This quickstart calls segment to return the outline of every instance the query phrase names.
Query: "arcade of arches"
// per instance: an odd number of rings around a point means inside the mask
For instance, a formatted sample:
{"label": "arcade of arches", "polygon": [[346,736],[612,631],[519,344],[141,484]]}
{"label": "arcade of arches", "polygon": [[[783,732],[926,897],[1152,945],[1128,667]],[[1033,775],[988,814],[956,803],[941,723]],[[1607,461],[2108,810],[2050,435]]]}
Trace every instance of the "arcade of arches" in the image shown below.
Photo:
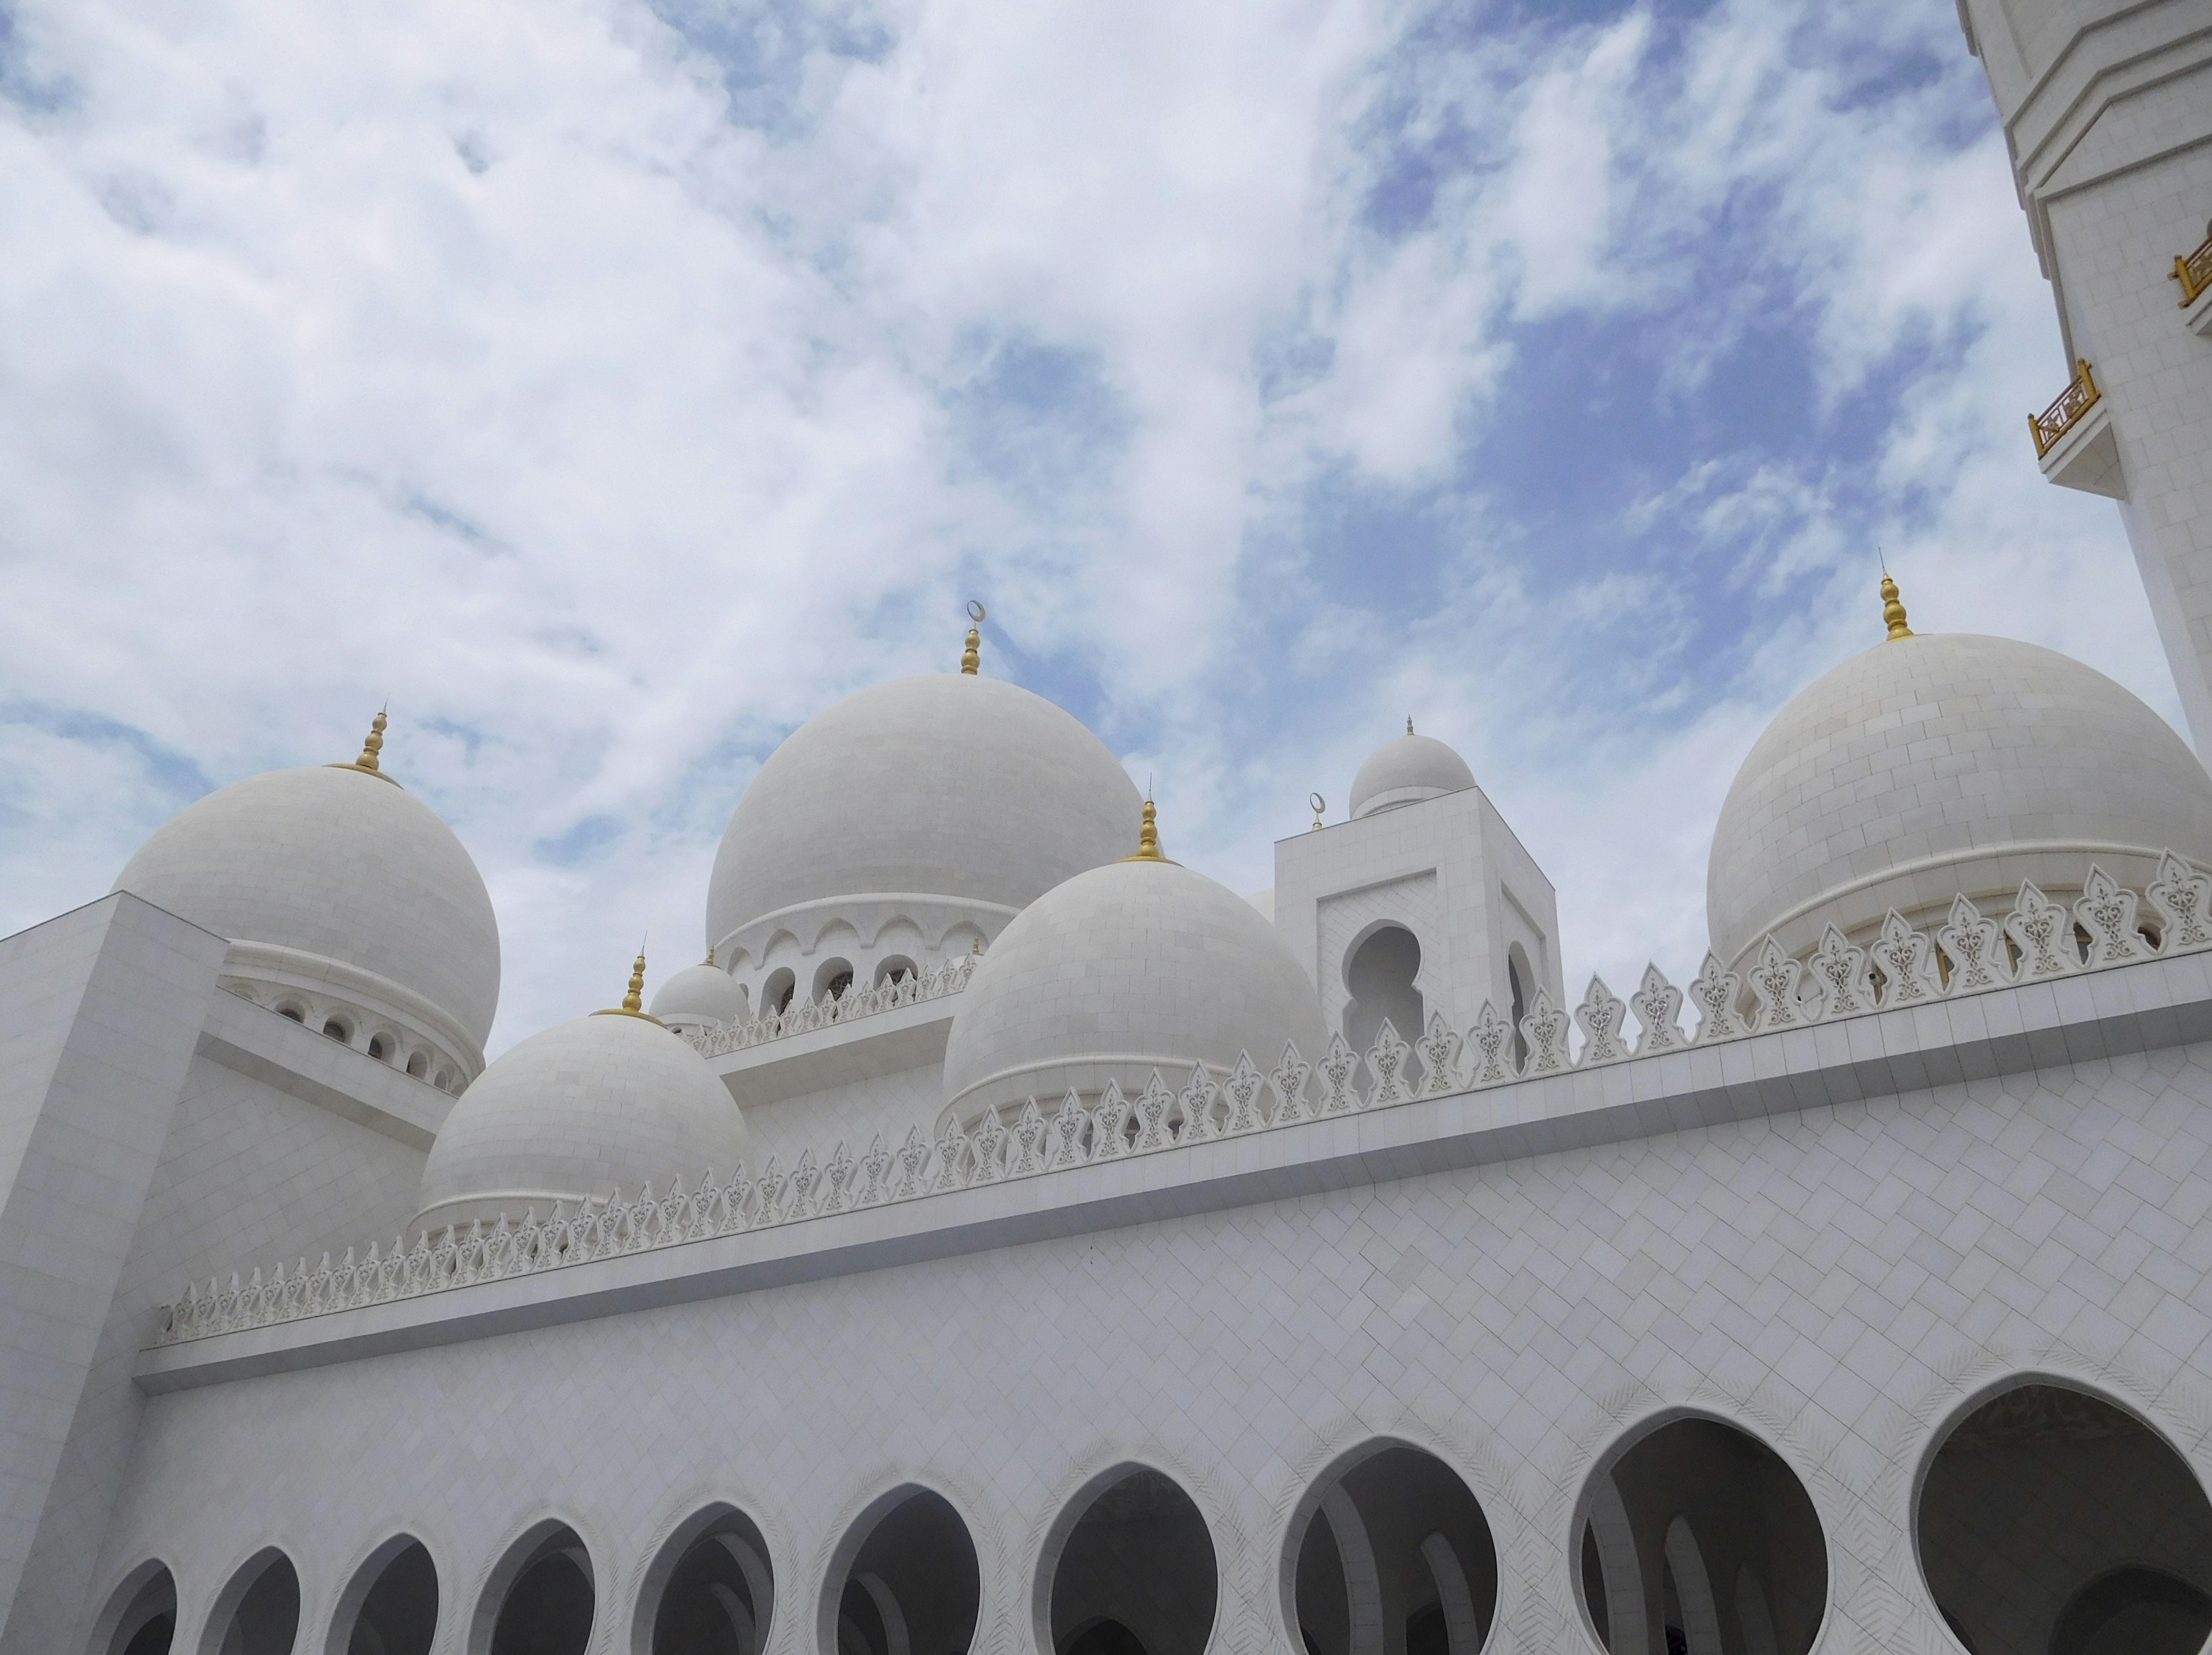
{"label": "arcade of arches", "polygon": [[[1917,1555],[1934,1605],[1965,1655],[2200,1655],[2212,1634],[2212,1503],[2179,1453],[2129,1412],[2072,1387],[2028,1379],[1986,1396],[1939,1437],[1915,1500]],[[1690,1415],[1633,1434],[1588,1481],[1577,1513],[1572,1576],[1592,1634],[1611,1655],[1808,1655],[1820,1631],[1828,1594],[1827,1543],[1807,1489],[1777,1452],[1733,1425]],[[1497,1551],[1483,1509],[1461,1476],[1433,1453],[1380,1439],[1340,1459],[1317,1480],[1294,1514],[1283,1555],[1284,1604],[1306,1655],[1479,1655],[1489,1640],[1499,1590]],[[1218,1567],[1211,1529],[1186,1488],[1158,1469],[1129,1464],[1097,1479],[1062,1513],[1037,1568],[1038,1643],[1047,1655],[1206,1655],[1218,1612]],[[98,1624],[93,1655],[289,1655],[304,1648],[355,1655],[429,1655],[447,1609],[436,1564],[421,1541],[400,1533],[356,1568],[324,1633],[303,1627],[300,1573],[282,1550],[265,1549],[223,1583],[188,1642],[179,1640],[179,1585],[159,1562],[147,1561],[116,1587]],[[944,1496],[911,1486],[884,1497],[852,1526],[822,1597],[821,1655],[963,1655],[975,1638],[981,1579],[968,1526]],[[651,1655],[763,1655],[777,1609],[768,1546],[750,1517],[716,1505],[681,1524],[640,1581],[629,1647]],[[601,1610],[592,1561],[574,1530],[549,1521],[516,1540],[490,1574],[460,1643],[472,1655],[584,1655]]]}

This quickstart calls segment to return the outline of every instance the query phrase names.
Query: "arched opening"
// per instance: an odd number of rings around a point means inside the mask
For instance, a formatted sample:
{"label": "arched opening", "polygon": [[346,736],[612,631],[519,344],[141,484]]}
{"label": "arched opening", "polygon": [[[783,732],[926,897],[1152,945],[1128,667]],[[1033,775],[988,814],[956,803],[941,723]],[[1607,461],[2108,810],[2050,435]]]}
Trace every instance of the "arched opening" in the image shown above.
{"label": "arched opening", "polygon": [[1922,1566],[1935,1602],[1965,1646],[1984,1654],[2016,1650],[2063,1655],[2163,1655],[2168,1648],[2196,1655],[2212,1631],[2212,1503],[2179,1455],[2140,1421],[2113,1405],[2070,1387],[2033,1383],[2014,1386],[1972,1409],[1945,1437],[1929,1464],[1919,1496],[1916,1525]]}
{"label": "arched opening", "polygon": [[428,1058],[425,1052],[417,1050],[410,1055],[405,1071],[410,1076],[420,1079],[425,1076],[428,1068]]}
{"label": "arched opening", "polygon": [[826,1582],[821,1639],[822,1655],[963,1655],[972,1641],[980,1609],[980,1572],[976,1553],[966,1525],[951,1503],[934,1492],[909,1488],[883,1497],[856,1523],[838,1553],[849,1561]]}
{"label": "arched opening", "polygon": [[1579,1518],[1577,1585],[1595,1635],[1614,1655],[1802,1655],[1811,1647],[1825,1612],[1828,1579],[1825,1537],[1809,1497],[1794,1471],[1772,1450],[1735,1427],[1704,1418],[1676,1419],[1641,1437],[1593,1476]]}
{"label": "arched opening", "polygon": [[168,1655],[173,1646],[178,1601],[173,1577],[166,1566],[150,1560],[137,1567],[111,1594],[108,1603],[95,1624],[89,1648],[98,1655]]}
{"label": "arched opening", "polygon": [[550,1521],[538,1524],[514,1545],[489,1578],[469,1644],[471,1655],[582,1655],[588,1646],[596,1609],[596,1581],[590,1555],[577,1534],[565,1524]]}
{"label": "arched opening", "polygon": [[437,1072],[433,1081],[434,1086],[442,1092],[451,1092],[453,1087],[453,1076],[450,1071],[441,1068]]}
{"label": "arched opening", "polygon": [[780,1014],[787,1010],[794,996],[796,979],[794,972],[788,967],[781,967],[771,972],[763,983],[761,1004],[764,1013]]}
{"label": "arched opening", "polygon": [[641,1586],[635,1648],[639,1655],[761,1655],[773,1617],[773,1582],[766,1543],[756,1524],[733,1507],[720,1504],[696,1515],[673,1534]]}
{"label": "arched opening", "polygon": [[1289,1578],[1291,1617],[1308,1655],[1380,1655],[1402,1648],[1407,1655],[1475,1655],[1486,1640],[1497,1599],[1498,1568],[1494,1540],[1481,1508],[1464,1481],[1437,1456],[1406,1444],[1375,1444],[1337,1463],[1301,1505],[1307,1514],[1302,1531],[1294,1519]]}
{"label": "arched opening", "polygon": [[388,1058],[391,1048],[382,1033],[371,1036],[367,1047],[368,1055],[377,1061],[383,1062]]}
{"label": "arched opening", "polygon": [[292,1562],[273,1547],[260,1553],[239,1569],[218,1595],[201,1643],[202,1655],[291,1655],[297,1638],[301,1605],[299,1579]]}
{"label": "arched opening", "polygon": [[325,1647],[327,1655],[429,1655],[437,1626],[441,1595],[435,1567],[426,1547],[410,1536],[401,1534],[383,1543],[361,1567],[340,1598]]}
{"label": "arched opening", "polygon": [[1148,1467],[1128,1465],[1096,1480],[1077,1498],[1055,1527],[1056,1545],[1048,1542],[1044,1561],[1048,1576],[1045,1609],[1052,1652],[1064,1655],[1203,1655],[1215,1618],[1218,1596],[1217,1556],[1204,1518],[1189,1495],[1170,1478]]}
{"label": "arched opening", "polygon": [[1528,1054],[1528,1042],[1522,1025],[1533,999],[1535,981],[1524,950],[1518,942],[1510,945],[1507,952],[1507,966],[1513,1061],[1516,1071],[1525,1067]]}
{"label": "arched opening", "polygon": [[914,977],[918,974],[914,960],[903,955],[891,955],[878,963],[874,976],[874,985],[879,987],[890,983],[895,984]]}
{"label": "arched opening", "polygon": [[307,1019],[304,1008],[295,1003],[286,1003],[276,1007],[278,1014],[303,1025]]}
{"label": "arched opening", "polygon": [[[1350,997],[1343,1013],[1345,1037],[1353,1051],[1363,1055],[1372,1046],[1387,1016],[1400,1038],[1412,1045],[1425,1025],[1423,998],[1413,984],[1423,958],[1419,942],[1409,930],[1397,925],[1384,925],[1360,941],[1346,963],[1344,979]],[[1407,1069],[1416,1068],[1416,1060],[1408,1056]]]}
{"label": "arched opening", "polygon": [[852,985],[854,974],[850,962],[842,958],[833,958],[823,962],[816,970],[811,999],[817,1003],[826,995],[833,999],[841,999]]}
{"label": "arched opening", "polygon": [[343,1044],[350,1044],[351,1031],[342,1019],[332,1017],[325,1019],[321,1031],[325,1036]]}

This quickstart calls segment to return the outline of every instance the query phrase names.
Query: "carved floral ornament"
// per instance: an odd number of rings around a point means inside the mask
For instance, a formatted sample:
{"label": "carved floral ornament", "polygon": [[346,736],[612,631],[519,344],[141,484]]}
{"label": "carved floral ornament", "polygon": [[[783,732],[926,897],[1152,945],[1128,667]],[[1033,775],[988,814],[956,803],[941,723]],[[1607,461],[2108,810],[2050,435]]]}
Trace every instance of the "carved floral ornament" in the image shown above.
{"label": "carved floral ornament", "polygon": [[[1436,1013],[1409,1043],[1385,1019],[1368,1051],[1355,1054],[1339,1034],[1314,1063],[1289,1044],[1265,1074],[1247,1052],[1224,1077],[1199,1064],[1179,1086],[1156,1070],[1134,1099],[1110,1080],[1094,1104],[1071,1091],[1054,1106],[1030,1098],[1011,1124],[988,1112],[971,1131],[951,1125],[933,1140],[915,1127],[896,1150],[877,1139],[857,1158],[842,1142],[819,1160],[811,1148],[787,1171],[773,1155],[755,1174],[741,1165],[726,1179],[604,1199],[427,1233],[319,1263],[193,1284],[162,1313],[155,1343],[171,1344],[600,1259],[871,1208],[1549,1074],[1588,1068],[2212,947],[2212,879],[2168,851],[2140,897],[2093,864],[2080,898],[2063,906],[2024,882],[2008,914],[1991,919],[1962,895],[1931,937],[1892,910],[1869,946],[1857,947],[1831,926],[1806,960],[1791,958],[1770,937],[1741,975],[1710,954],[1686,989],[1650,966],[1626,1001],[1595,977],[1571,1016],[1540,989],[1517,1031],[1488,1003],[1463,1037]],[[830,1007],[836,1020],[960,991],[973,968],[967,959],[918,979],[848,995]],[[764,1019],[699,1043],[708,1054],[753,1043],[741,1036],[780,1019]],[[782,1019],[785,1032],[823,1006]],[[1693,1032],[1679,1023],[1686,1005],[1697,1014]]]}

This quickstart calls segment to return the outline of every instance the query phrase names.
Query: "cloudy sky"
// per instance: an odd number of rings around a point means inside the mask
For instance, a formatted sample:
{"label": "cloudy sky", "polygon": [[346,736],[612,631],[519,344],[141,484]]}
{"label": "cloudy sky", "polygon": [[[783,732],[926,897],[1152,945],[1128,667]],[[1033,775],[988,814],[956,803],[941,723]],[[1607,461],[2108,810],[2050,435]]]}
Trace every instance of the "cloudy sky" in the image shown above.
{"label": "cloudy sky", "polygon": [[257,0],[0,0],[0,932],[96,897],[149,831],[200,793],[267,767],[349,758],[388,693],[391,770],[457,825],[500,910],[507,983],[494,1047],[609,1000],[643,930],[661,973],[696,956],[713,847],[748,776],[795,723],[854,687],[956,662],[968,597],[990,604],[987,666],[1075,710],[1158,789],[1170,853],[1245,891],[1272,883],[1272,848],[1407,717],[1454,743],[1559,887],[1569,985],[1698,963],[1710,827],[1733,770],[1771,713],[1818,672],[1879,639],[1877,546],[1925,630],[2006,632],[2072,651],[2179,717],[2115,510],[2040,482],[2022,423],[2067,377],[1985,87],[1949,2],[1119,0],[406,0],[335,9]]}

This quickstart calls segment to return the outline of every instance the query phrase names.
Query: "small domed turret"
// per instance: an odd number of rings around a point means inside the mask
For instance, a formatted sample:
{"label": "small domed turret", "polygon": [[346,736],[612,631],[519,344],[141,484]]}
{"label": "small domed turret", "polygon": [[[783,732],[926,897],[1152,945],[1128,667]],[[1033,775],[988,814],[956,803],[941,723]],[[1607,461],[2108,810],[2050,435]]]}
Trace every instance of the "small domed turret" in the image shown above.
{"label": "small domed turret", "polygon": [[1352,785],[1349,811],[1352,819],[1475,787],[1471,770],[1457,752],[1441,740],[1417,734],[1409,716],[1406,733],[1376,750],[1360,767]]}
{"label": "small domed turret", "polygon": [[423,1171],[416,1228],[434,1230],[506,1214],[517,1220],[533,1205],[543,1218],[557,1202],[569,1206],[620,1190],[633,1196],[647,1182],[663,1192],[676,1177],[695,1180],[709,1170],[725,1175],[747,1156],[748,1134],[741,1110],[690,1043],[640,1010],[644,960],[640,957],[623,1007],[565,1022],[525,1040],[495,1060],[457,1102],[434,1141]]}
{"label": "small domed turret", "polygon": [[689,1035],[742,1021],[749,1014],[745,991],[717,965],[714,951],[710,949],[704,963],[686,967],[672,975],[655,995],[650,1007],[651,1014],[672,1030]]}

